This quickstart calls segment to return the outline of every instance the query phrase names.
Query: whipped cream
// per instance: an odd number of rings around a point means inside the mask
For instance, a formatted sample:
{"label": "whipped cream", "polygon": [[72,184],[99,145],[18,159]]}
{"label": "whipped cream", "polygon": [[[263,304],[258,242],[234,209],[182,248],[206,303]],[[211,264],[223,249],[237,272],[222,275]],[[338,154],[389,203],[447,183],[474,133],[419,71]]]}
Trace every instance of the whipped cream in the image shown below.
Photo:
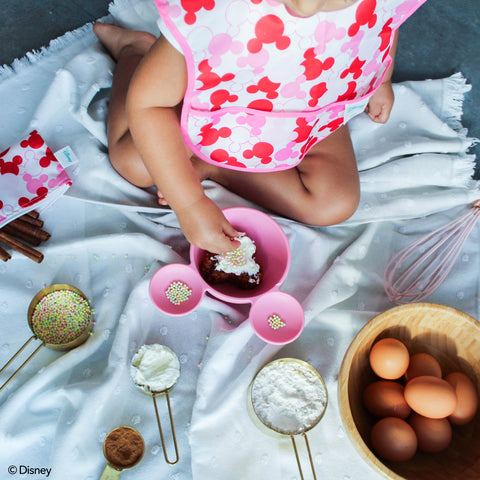
{"label": "whipped cream", "polygon": [[170,388],[177,382],[180,372],[180,364],[177,356],[172,350],[165,346],[158,344],[145,345],[140,348],[132,358],[131,367],[131,376],[134,383],[148,393],[162,392]]}
{"label": "whipped cream", "polygon": [[248,237],[245,233],[241,233],[234,239],[240,241],[240,246],[233,251],[222,254],[215,255],[214,258],[217,262],[216,269],[223,272],[238,275],[245,273],[250,276],[254,276],[259,273],[260,267],[258,263],[253,258],[256,251],[256,247],[254,241]]}

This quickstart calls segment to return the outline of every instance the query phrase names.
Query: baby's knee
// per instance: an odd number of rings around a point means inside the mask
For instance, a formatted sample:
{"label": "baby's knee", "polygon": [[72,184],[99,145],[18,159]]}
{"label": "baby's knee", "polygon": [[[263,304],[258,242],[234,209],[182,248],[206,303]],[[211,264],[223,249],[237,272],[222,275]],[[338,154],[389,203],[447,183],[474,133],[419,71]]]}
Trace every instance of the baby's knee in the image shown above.
{"label": "baby's knee", "polygon": [[122,141],[110,144],[109,145],[109,155],[110,163],[117,173],[129,182],[138,187],[144,188],[152,186],[153,182],[151,177],[146,168],[138,152],[132,142]]}
{"label": "baby's knee", "polygon": [[359,191],[355,189],[345,192],[334,192],[330,195],[321,199],[315,199],[315,204],[311,206],[310,211],[306,213],[305,223],[316,226],[329,226],[339,224],[349,219],[356,211],[358,207],[360,198]]}

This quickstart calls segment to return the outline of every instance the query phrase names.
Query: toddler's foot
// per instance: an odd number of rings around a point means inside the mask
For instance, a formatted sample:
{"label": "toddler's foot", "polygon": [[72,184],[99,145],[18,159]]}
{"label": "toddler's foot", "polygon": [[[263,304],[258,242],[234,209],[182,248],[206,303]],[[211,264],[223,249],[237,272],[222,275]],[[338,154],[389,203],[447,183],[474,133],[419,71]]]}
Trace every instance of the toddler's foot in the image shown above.
{"label": "toddler's foot", "polygon": [[98,22],[93,25],[93,30],[95,34],[100,41],[109,52],[115,60],[118,60],[122,53],[124,53],[125,49],[130,49],[139,54],[145,54],[156,40],[156,37],[148,32],[128,30],[114,25]]}
{"label": "toddler's foot", "polygon": [[162,193],[157,189],[158,204],[164,206],[168,206],[168,203]]}

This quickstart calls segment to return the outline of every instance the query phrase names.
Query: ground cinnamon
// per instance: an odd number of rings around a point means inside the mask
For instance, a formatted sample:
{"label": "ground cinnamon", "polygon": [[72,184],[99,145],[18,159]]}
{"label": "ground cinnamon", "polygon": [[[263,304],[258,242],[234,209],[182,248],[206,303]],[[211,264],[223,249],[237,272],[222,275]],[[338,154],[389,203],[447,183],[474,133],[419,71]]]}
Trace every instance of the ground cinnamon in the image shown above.
{"label": "ground cinnamon", "polygon": [[126,468],[132,467],[139,462],[143,455],[145,448],[144,442],[142,436],[133,428],[123,426],[115,429],[109,433],[104,442],[104,454],[109,464],[113,467],[120,470]]}

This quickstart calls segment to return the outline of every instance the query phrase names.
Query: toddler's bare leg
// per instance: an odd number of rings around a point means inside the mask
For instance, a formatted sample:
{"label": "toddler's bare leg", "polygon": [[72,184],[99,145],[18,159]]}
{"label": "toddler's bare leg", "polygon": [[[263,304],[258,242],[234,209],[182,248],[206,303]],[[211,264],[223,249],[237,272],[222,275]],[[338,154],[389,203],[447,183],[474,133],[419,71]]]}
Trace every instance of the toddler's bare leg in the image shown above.
{"label": "toddler's bare leg", "polygon": [[359,200],[359,181],[355,157],[348,128],[345,126],[338,129],[311,149],[308,154],[297,167],[284,171],[263,173],[234,171],[218,167],[210,168],[209,177],[245,198],[249,199],[260,205],[285,216],[308,224],[323,226],[337,224],[349,218],[356,210]]}
{"label": "toddler's bare leg", "polygon": [[148,187],[153,185],[152,179],[139,155],[130,135],[126,112],[126,99],[131,78],[141,60],[156,40],[156,37],[147,32],[131,31],[110,24],[96,23],[93,28],[96,35],[117,62],[113,80],[109,104],[109,110],[107,124],[107,132],[110,162],[117,172],[130,182],[139,187]]}

